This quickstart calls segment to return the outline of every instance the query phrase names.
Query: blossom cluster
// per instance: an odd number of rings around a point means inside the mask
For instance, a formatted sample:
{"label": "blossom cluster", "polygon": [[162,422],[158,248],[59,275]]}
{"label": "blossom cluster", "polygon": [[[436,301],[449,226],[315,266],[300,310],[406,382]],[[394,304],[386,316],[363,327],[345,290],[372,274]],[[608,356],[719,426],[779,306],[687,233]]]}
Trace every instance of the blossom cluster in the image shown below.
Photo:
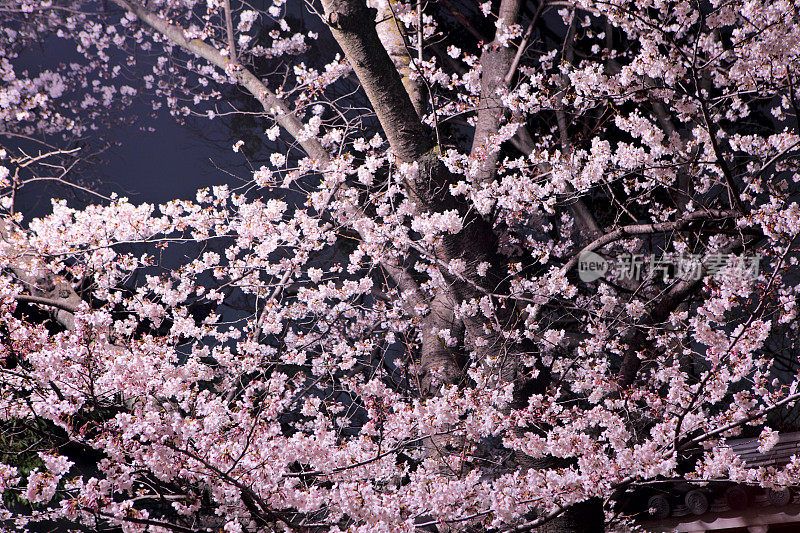
{"label": "blossom cluster", "polygon": [[[798,457],[781,467],[751,469],[733,455],[725,440],[744,434],[757,438],[762,454],[774,447],[800,396],[797,355],[798,237],[800,226],[796,75],[791,66],[800,59],[800,17],[790,0],[737,0],[704,4],[585,0],[540,20],[564,22],[558,46],[525,15],[506,21],[486,2],[462,18],[435,4],[422,14],[412,2],[373,3],[380,9],[393,9],[410,72],[399,74],[407,100],[421,82],[429,99],[398,133],[370,98],[393,82],[354,83],[351,61],[319,20],[305,33],[299,5],[278,0],[259,8],[214,0],[114,1],[125,14],[101,15],[77,0],[61,11],[27,1],[14,2],[0,40],[0,135],[69,140],[96,130],[114,106],[125,107],[139,96],[178,115],[226,120],[225,90],[245,91],[251,97],[268,152],[257,160],[243,139],[230,141],[248,171],[244,186],[216,186],[158,206],[115,196],[83,208],[55,198],[49,215],[26,222],[14,209],[15,195],[31,167],[65,152],[29,156],[19,145],[0,152],[0,445],[21,426],[48,435],[19,458],[0,450],[0,491],[26,503],[0,510],[0,520],[21,529],[40,521],[67,520],[88,529],[120,526],[125,531],[415,531],[434,526],[500,531],[530,528],[582,502],[607,501],[641,483],[680,476],[692,481],[724,479],[772,488],[800,485]],[[688,254],[700,258],[695,277],[581,280],[572,269],[583,251],[609,258],[626,254]],[[72,43],[86,62],[26,72],[18,66],[23,46],[42,36]],[[732,254],[761,256],[760,271],[745,277],[702,258]],[[438,144],[413,159],[398,136],[427,127]],[[141,49],[153,59],[136,88],[122,81]],[[470,42],[452,28],[458,23],[475,33],[493,31],[494,40]],[[492,58],[514,66],[488,85]],[[497,127],[482,139],[476,133],[488,119]],[[410,36],[429,44],[412,57]]]}

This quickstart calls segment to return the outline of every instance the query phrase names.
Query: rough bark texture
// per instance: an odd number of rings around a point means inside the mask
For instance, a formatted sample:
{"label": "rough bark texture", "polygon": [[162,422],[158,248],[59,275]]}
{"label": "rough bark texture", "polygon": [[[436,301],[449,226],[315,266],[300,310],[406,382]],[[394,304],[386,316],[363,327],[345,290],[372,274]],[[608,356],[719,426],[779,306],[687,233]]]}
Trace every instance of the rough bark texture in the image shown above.
{"label": "rough bark texture", "polygon": [[365,1],[341,0],[323,0],[323,5],[326,18],[334,36],[350,62],[364,89],[387,137],[398,158],[406,162],[416,161],[433,147],[433,141],[429,133],[420,120],[399,73],[382,43],[375,28],[377,11],[366,7]]}
{"label": "rough bark texture", "polygon": [[[481,94],[471,153],[475,155],[486,143],[490,136],[497,133],[502,121],[505,109],[501,99],[502,93],[507,86],[505,81],[515,56],[515,49],[502,45],[497,38],[486,46],[480,58],[481,70]],[[502,20],[504,25],[508,26],[516,23],[523,3],[519,0],[503,0],[499,8],[498,19]],[[495,150],[486,156],[482,163],[478,180],[482,182],[491,182],[496,173],[498,154]]]}
{"label": "rough bark texture", "polygon": [[416,76],[412,67],[413,60],[409,53],[408,38],[403,32],[401,23],[395,15],[393,7],[395,0],[385,0],[378,8],[378,22],[375,27],[380,40],[390,57],[401,77],[402,82],[417,113],[421,118],[424,113],[426,100],[425,95],[425,88],[421,78]]}

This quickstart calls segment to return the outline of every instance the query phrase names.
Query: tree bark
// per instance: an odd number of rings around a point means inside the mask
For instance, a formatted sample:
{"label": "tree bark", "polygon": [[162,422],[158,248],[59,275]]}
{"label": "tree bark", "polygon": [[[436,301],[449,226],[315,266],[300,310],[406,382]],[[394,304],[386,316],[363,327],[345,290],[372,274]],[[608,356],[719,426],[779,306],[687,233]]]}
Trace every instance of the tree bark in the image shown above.
{"label": "tree bark", "polygon": [[[417,173],[406,180],[406,192],[419,213],[438,213],[454,209],[462,216],[463,229],[455,235],[445,235],[435,249],[436,259],[445,263],[458,259],[464,260],[467,267],[461,279],[442,272],[449,285],[444,291],[450,293],[438,299],[422,327],[423,335],[422,368],[428,373],[434,372],[445,378],[444,384],[453,384],[460,380],[461,371],[455,358],[434,339],[425,339],[426,333],[438,329],[450,328],[453,323],[452,306],[465,300],[483,295],[476,287],[493,281],[480,278],[476,270],[481,261],[498,266],[496,238],[489,224],[470,210],[466,202],[451,195],[449,185],[456,181],[439,158],[432,133],[420,120],[392,60],[382,45],[375,29],[376,12],[367,8],[364,0],[322,0],[325,14],[334,35],[359,78],[395,154],[401,161],[417,165]],[[465,320],[468,337],[475,339],[486,336],[485,330],[490,326],[488,320]],[[432,377],[428,375],[423,380],[430,382]]]}
{"label": "tree bark", "polygon": [[409,53],[408,40],[404,32],[400,21],[395,15],[393,7],[397,0],[384,0],[378,8],[378,22],[376,26],[376,30],[380,40],[390,57],[400,75],[403,84],[419,117],[423,117],[426,101],[424,84],[420,76],[415,73],[412,67],[413,60]]}
{"label": "tree bark", "polygon": [[[498,132],[505,111],[505,107],[501,99],[501,93],[506,89],[507,85],[505,81],[515,56],[515,50],[495,39],[485,47],[480,57],[481,73],[481,92],[476,123],[471,152],[472,157],[476,156],[489,140],[490,136]],[[523,3],[521,0],[502,0],[498,14],[498,18],[506,27],[516,23]],[[484,183],[489,183],[495,178],[498,158],[498,151],[494,150],[486,154],[481,164],[477,181]]]}

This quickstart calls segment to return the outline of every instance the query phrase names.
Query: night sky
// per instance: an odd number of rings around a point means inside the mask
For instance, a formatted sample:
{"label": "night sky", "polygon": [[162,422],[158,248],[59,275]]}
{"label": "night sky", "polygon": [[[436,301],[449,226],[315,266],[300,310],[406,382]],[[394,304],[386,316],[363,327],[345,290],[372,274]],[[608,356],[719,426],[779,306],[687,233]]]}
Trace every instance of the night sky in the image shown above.
{"label": "night sky", "polygon": [[[71,180],[80,182],[106,195],[112,192],[128,197],[133,203],[163,203],[173,199],[193,199],[198,188],[226,183],[235,188],[243,183],[231,174],[246,179],[251,178],[246,159],[242,153],[233,153],[232,146],[236,139],[225,119],[190,118],[183,124],[166,110],[166,105],[154,113],[151,102],[164,100],[150,95],[141,95],[136,102],[125,110],[122,117],[129,123],[99,129],[86,139],[83,153],[91,153],[107,147],[79,170],[79,175],[71,175]],[[50,198],[63,196],[74,206],[86,201],[88,197],[74,194],[61,185],[50,182],[42,182],[24,187],[18,198],[18,208],[27,219],[47,214],[50,210]],[[57,39],[49,39],[44,46],[28,50],[15,62],[19,71],[27,68],[33,73],[45,69],[58,70],[60,63],[79,60],[72,45]],[[149,72],[143,64],[139,70],[125,73],[136,82],[135,78]],[[8,147],[15,147],[15,142],[3,137],[0,142]],[[48,139],[51,143],[63,146],[61,139]],[[110,119],[114,118],[115,111],[110,111]],[[97,197],[88,201],[97,202]]]}

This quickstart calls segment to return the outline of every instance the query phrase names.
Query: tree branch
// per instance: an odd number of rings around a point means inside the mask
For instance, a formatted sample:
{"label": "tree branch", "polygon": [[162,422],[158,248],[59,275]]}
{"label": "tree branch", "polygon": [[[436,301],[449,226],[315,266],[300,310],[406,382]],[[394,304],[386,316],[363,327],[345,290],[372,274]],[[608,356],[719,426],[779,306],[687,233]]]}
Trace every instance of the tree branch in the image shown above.
{"label": "tree branch", "polygon": [[[480,58],[481,70],[481,93],[475,130],[471,151],[471,156],[476,157],[485,146],[492,135],[498,132],[505,110],[498,93],[502,93],[507,87],[506,79],[516,56],[510,47],[500,42],[497,37],[484,48]],[[498,17],[506,27],[515,23],[518,19],[523,0],[502,0],[499,8]],[[496,149],[484,155],[480,170],[479,181],[486,183],[490,182],[494,179],[499,155]],[[500,27],[498,33],[504,30]]]}
{"label": "tree branch", "polygon": [[[171,24],[144,8],[128,0],[113,0],[116,4],[129,11],[144,23],[187,51],[204,59],[231,74],[234,79],[261,103],[262,107],[275,118],[279,125],[291,135],[296,138],[308,155],[317,161],[319,166],[323,167],[331,161],[331,157],[316,137],[302,136],[304,125],[282,100],[249,70],[241,65],[234,65],[230,59],[225,57],[216,49],[198,39],[186,39],[181,28]],[[417,299],[424,299],[418,286],[404,268],[385,259],[381,264],[404,290],[412,292]],[[374,21],[370,21],[371,26],[374,33]],[[392,65],[391,69],[399,76],[396,71]]]}
{"label": "tree branch", "polygon": [[743,214],[747,214],[747,209],[741,198],[741,193],[738,186],[735,182],[731,169],[727,161],[724,157],[720,146],[716,136],[718,132],[713,128],[707,103],[703,95],[695,72],[694,79],[696,90],[696,95],[700,103],[702,114],[716,160],[718,166],[722,172],[728,188],[731,201],[731,206],[736,208]]}
{"label": "tree branch", "polygon": [[235,43],[235,35],[233,29],[232,16],[230,0],[224,0],[223,7],[224,7],[226,27],[229,47],[229,56],[232,63],[237,64],[238,62]]}
{"label": "tree branch", "polygon": [[401,22],[395,15],[392,5],[392,0],[387,0],[378,7],[378,22],[375,27],[380,40],[396,67],[406,90],[419,117],[423,116],[425,105],[425,97],[421,80],[421,73],[415,77],[414,72],[411,67],[413,61],[409,53],[404,32],[401,26]]}
{"label": "tree branch", "polygon": [[[664,295],[651,304],[651,310],[640,322],[635,328],[633,335],[624,354],[617,380],[619,387],[623,389],[632,385],[642,365],[642,361],[639,356],[639,351],[646,345],[648,336],[645,327],[656,325],[666,320],[669,316],[701,283],[707,270],[706,261],[700,264],[700,275],[694,278],[680,280]],[[721,248],[720,252],[729,253],[743,244],[742,240],[738,238]]]}
{"label": "tree branch", "polygon": [[36,296],[21,294],[17,294],[14,298],[18,301],[30,303],[34,303],[58,308],[72,314],[76,313],[78,309],[76,306],[56,300],[51,298]]}
{"label": "tree branch", "polygon": [[595,250],[613,242],[629,236],[659,233],[670,231],[678,231],[684,229],[693,222],[702,220],[707,221],[735,218],[742,216],[738,211],[709,209],[690,213],[675,221],[656,223],[623,226],[601,236],[587,245],[571,258],[562,268],[562,272],[567,272],[576,266],[581,255],[587,252]]}
{"label": "tree branch", "polygon": [[516,53],[503,80],[506,86],[510,86],[512,80],[527,47],[534,29],[539,20],[544,8],[548,4],[547,0],[540,0],[538,7],[530,21],[525,33],[519,45]]}
{"label": "tree branch", "polygon": [[116,4],[133,14],[141,21],[185,50],[208,61],[223,70],[251,93],[259,102],[267,113],[273,116],[280,126],[296,139],[308,155],[314,159],[323,167],[331,158],[317,138],[302,135],[304,125],[283,100],[272,91],[248,69],[235,63],[232,59],[224,56],[215,48],[198,39],[187,39],[182,28],[175,26],[141,6],[129,0],[111,0]]}
{"label": "tree branch", "polygon": [[333,34],[357,75],[396,155],[401,161],[415,162],[434,146],[427,127],[420,120],[397,70],[377,34],[375,20],[376,10],[367,8],[365,0],[322,0],[325,16]]}

